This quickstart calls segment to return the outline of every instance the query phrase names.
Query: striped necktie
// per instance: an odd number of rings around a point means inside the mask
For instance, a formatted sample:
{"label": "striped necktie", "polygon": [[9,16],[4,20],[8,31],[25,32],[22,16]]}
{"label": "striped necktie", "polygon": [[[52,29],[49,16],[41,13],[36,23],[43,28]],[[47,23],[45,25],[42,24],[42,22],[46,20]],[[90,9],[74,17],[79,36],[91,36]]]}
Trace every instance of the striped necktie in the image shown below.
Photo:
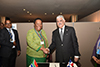
{"label": "striped necktie", "polygon": [[10,41],[14,40],[12,38],[12,36],[11,29],[9,29]]}

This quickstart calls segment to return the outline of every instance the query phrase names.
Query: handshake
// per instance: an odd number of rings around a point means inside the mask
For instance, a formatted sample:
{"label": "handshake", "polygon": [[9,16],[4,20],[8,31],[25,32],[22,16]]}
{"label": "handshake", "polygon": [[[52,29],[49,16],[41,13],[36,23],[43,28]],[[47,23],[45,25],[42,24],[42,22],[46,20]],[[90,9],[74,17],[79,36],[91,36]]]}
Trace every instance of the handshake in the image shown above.
{"label": "handshake", "polygon": [[45,54],[49,54],[50,52],[51,51],[47,48],[41,47],[40,50],[42,50]]}

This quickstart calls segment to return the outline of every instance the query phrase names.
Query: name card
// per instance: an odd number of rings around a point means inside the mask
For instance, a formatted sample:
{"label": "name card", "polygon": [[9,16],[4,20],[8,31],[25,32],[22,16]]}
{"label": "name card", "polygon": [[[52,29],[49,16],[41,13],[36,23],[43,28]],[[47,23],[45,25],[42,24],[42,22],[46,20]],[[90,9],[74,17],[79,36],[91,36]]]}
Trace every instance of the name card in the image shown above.
{"label": "name card", "polygon": [[60,63],[49,63],[49,67],[60,67]]}

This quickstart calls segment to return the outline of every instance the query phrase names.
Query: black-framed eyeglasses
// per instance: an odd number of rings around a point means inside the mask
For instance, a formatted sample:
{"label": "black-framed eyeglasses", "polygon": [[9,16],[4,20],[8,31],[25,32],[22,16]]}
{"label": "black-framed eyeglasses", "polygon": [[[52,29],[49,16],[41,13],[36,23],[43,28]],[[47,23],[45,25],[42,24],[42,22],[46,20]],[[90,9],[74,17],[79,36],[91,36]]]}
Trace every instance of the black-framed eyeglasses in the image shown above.
{"label": "black-framed eyeglasses", "polygon": [[7,25],[12,24],[10,23],[4,23]]}

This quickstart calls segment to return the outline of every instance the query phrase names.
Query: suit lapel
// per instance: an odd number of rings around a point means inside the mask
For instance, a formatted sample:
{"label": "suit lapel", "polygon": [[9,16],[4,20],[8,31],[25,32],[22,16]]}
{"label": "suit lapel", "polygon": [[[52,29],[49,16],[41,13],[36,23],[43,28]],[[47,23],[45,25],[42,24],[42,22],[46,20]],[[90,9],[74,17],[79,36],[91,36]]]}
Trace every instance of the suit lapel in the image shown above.
{"label": "suit lapel", "polygon": [[63,38],[63,43],[65,39],[64,39],[67,34],[68,36],[68,28],[69,27],[65,26]]}
{"label": "suit lapel", "polygon": [[5,28],[4,27],[6,35],[7,37],[8,35],[10,40],[10,35],[7,29]]}
{"label": "suit lapel", "polygon": [[16,33],[17,34],[14,29],[12,29],[15,37],[15,41],[16,39],[16,35],[17,37]]}
{"label": "suit lapel", "polygon": [[57,28],[57,35],[59,38],[61,42],[60,32],[59,34],[59,28]]}
{"label": "suit lapel", "polygon": [[[9,34],[9,33],[7,29],[5,27],[4,29],[6,30],[7,34]],[[11,35],[9,35],[9,36],[10,36]]]}
{"label": "suit lapel", "polygon": [[14,33],[14,36],[16,34],[14,30],[15,29],[12,29]]}

